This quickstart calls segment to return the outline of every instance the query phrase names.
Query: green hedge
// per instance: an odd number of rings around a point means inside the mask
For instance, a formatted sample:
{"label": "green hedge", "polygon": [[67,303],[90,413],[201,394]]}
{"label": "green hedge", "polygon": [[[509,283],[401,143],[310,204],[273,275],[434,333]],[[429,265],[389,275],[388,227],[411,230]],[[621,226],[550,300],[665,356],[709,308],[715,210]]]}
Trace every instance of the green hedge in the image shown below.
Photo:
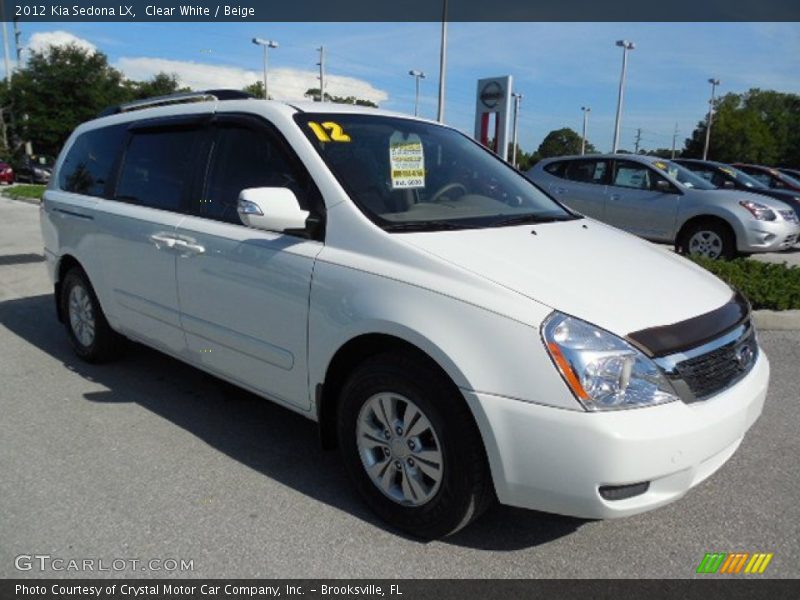
{"label": "green hedge", "polygon": [[741,258],[729,261],[713,260],[695,256],[691,259],[739,290],[748,298],[754,309],[766,309],[777,310],[800,309],[800,268],[783,263],[777,264],[767,263]]}
{"label": "green hedge", "polygon": [[19,185],[3,189],[2,193],[7,196],[13,198],[23,198],[40,200],[46,188],[46,185],[28,184],[17,184]]}

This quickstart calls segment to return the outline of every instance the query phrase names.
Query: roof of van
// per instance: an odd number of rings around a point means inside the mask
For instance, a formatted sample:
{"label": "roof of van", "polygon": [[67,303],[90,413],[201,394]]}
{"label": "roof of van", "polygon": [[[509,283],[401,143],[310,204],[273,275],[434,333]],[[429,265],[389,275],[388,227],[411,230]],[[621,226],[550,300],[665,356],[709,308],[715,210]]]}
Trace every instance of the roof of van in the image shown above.
{"label": "roof of van", "polygon": [[[192,92],[184,92],[144,99],[109,107],[99,114],[98,119],[118,115],[135,115],[134,120],[146,117],[196,112],[197,108],[188,108],[201,106],[200,112],[209,111],[209,105],[224,103],[225,108],[233,108],[237,110],[253,108],[255,103],[259,103],[261,107],[268,105],[272,111],[279,107],[289,107],[294,112],[375,114],[379,115],[408,117],[409,115],[360,105],[325,102],[278,100],[263,100],[238,90],[207,90]],[[221,110],[222,106],[216,106],[211,111]],[[130,119],[118,119],[124,121]]]}

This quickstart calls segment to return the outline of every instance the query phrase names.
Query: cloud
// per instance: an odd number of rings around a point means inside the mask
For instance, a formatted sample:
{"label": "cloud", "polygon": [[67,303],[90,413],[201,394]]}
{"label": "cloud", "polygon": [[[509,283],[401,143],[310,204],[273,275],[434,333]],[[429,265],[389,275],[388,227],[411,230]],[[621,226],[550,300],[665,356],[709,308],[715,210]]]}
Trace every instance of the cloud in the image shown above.
{"label": "cloud", "polygon": [[[233,67],[194,62],[144,57],[122,57],[115,62],[114,67],[120,70],[130,80],[146,80],[160,72],[164,72],[177,75],[180,85],[196,89],[230,88],[239,89],[263,79],[262,72]],[[272,97],[281,100],[302,100],[307,89],[319,86],[317,72],[287,68],[274,68],[269,71],[269,90]],[[373,86],[368,82],[357,78],[333,75],[327,75],[326,80],[327,92],[333,95],[346,96],[350,95],[380,103],[388,99],[388,93]]]}
{"label": "cloud", "polygon": [[89,41],[62,30],[46,32],[39,32],[32,34],[27,45],[27,50],[38,52],[46,52],[50,46],[61,46],[73,44],[89,52],[97,52],[97,47]]}

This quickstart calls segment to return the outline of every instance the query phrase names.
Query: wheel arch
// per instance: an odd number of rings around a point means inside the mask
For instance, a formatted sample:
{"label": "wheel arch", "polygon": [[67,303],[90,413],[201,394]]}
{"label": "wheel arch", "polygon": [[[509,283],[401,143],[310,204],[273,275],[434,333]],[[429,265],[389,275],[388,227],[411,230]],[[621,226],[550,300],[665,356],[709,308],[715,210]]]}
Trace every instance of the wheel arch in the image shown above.
{"label": "wheel arch", "polygon": [[675,243],[676,249],[680,249],[683,243],[683,239],[687,231],[693,226],[700,223],[713,223],[718,224],[727,229],[733,237],[735,246],[738,250],[741,237],[735,226],[725,216],[709,213],[703,213],[691,217],[682,224],[675,238]]}
{"label": "wheel arch", "polygon": [[[314,390],[316,411],[322,446],[326,449],[332,449],[337,446],[336,421],[339,405],[340,392],[350,373],[366,359],[379,353],[395,352],[413,356],[438,371],[453,387],[461,395],[456,379],[461,377],[460,373],[454,374],[420,346],[396,335],[384,333],[364,333],[350,339],[339,347],[329,362],[322,382],[317,383]],[[474,416],[465,399],[464,401],[474,421]]]}
{"label": "wheel arch", "polygon": [[55,271],[54,286],[54,297],[56,308],[56,312],[59,322],[64,322],[64,318],[63,309],[61,301],[61,297],[62,283],[67,272],[75,267],[80,268],[85,274],[85,270],[79,261],[72,254],[65,254],[59,258]]}

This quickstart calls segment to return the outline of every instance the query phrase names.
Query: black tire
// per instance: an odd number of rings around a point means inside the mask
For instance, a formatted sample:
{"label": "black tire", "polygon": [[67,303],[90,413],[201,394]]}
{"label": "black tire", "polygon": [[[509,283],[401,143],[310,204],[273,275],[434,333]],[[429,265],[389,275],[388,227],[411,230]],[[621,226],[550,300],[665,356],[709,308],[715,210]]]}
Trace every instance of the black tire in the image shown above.
{"label": "black tire", "polygon": [[[337,421],[339,445],[345,466],[351,479],[368,506],[388,524],[413,536],[426,539],[436,539],[455,533],[482,514],[495,499],[487,460],[479,431],[463,398],[453,384],[433,366],[409,354],[380,354],[366,361],[353,372],[342,389]],[[358,423],[362,408],[373,396],[389,391],[411,401],[424,414],[435,433],[442,457],[442,470],[437,489],[426,502],[418,506],[404,505],[386,495],[368,475],[356,441]],[[406,464],[402,464],[403,474],[396,477],[404,477]],[[401,460],[393,463],[400,469]]]}
{"label": "black tire", "polygon": [[[107,321],[92,286],[83,270],[77,267],[72,267],[64,277],[61,287],[60,303],[65,326],[69,340],[74,350],[79,357],[87,362],[94,363],[106,362],[119,356],[124,345],[125,340],[122,336],[113,331]],[[94,324],[93,334],[88,342],[80,334],[73,323],[70,301],[74,289],[81,299],[80,290],[84,293],[90,309]]]}
{"label": "black tire", "polygon": [[694,222],[683,230],[678,241],[677,250],[684,255],[696,254],[707,255],[703,252],[695,252],[692,247],[692,240],[697,236],[708,238],[705,248],[720,253],[715,258],[730,260],[737,256],[736,238],[730,227],[726,223],[710,220]]}

